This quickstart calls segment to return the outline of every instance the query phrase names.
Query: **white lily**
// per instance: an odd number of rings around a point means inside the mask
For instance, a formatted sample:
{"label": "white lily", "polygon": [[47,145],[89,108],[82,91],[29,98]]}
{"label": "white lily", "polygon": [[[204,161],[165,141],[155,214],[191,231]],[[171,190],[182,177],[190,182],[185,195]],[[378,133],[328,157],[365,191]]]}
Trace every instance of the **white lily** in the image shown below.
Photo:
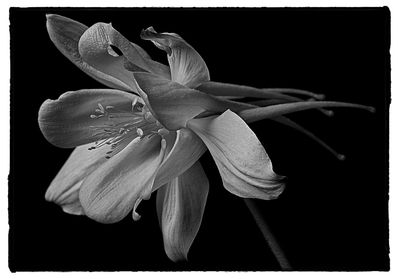
{"label": "white lily", "polygon": [[[132,211],[134,221],[140,217],[136,210],[141,200],[149,199],[152,192],[157,191],[157,211],[163,235],[165,252],[172,261],[184,260],[201,224],[209,187],[208,180],[198,160],[208,148],[219,170],[225,189],[242,198],[276,199],[284,189],[282,177],[275,174],[270,159],[261,143],[246,123],[268,118],[272,118],[287,125],[294,124],[281,115],[295,111],[330,106],[365,107],[347,103],[309,101],[305,102],[276,91],[211,82],[207,66],[199,54],[176,33],[158,33],[151,27],[142,32],[141,37],[150,41],[168,53],[169,67],[152,60],[143,49],[127,40],[109,24],[97,23],[89,28],[73,20],[55,15],[48,15],[47,26],[50,37],[60,51],[86,73],[112,89],[90,89],[64,93],[56,100],[46,100],[39,110],[39,123],[41,130],[48,141],[59,147],[75,149],[46,192],[46,199],[57,203],[68,213],[85,215],[99,222],[106,223],[118,222]],[[255,97],[279,100],[276,104],[262,107],[258,105],[231,101],[226,96]]]}

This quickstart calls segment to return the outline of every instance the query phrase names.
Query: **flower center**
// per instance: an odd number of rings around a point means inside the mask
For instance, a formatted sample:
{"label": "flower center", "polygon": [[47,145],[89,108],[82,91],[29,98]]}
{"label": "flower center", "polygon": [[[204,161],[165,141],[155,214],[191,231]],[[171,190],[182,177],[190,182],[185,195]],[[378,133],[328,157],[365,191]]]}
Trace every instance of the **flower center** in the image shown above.
{"label": "flower center", "polygon": [[104,118],[101,125],[91,126],[90,127],[94,132],[94,136],[102,138],[102,140],[97,141],[88,149],[91,150],[110,144],[111,150],[107,152],[107,159],[119,152],[134,139],[138,137],[143,138],[158,135],[162,137],[170,133],[153,116],[147,107],[139,99],[135,99],[132,103],[131,110],[120,110],[112,106],[99,103],[97,108],[95,109],[95,113],[90,115],[90,118],[95,119]]}

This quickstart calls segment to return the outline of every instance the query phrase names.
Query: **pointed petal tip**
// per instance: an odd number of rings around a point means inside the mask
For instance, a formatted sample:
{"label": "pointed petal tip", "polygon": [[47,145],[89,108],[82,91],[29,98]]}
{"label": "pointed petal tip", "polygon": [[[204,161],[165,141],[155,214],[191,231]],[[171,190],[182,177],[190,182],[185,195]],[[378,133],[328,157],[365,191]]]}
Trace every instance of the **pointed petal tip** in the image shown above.
{"label": "pointed petal tip", "polygon": [[48,188],[45,194],[45,200],[48,202],[55,202],[55,197],[52,191],[48,190],[50,189]]}
{"label": "pointed petal tip", "polygon": [[184,252],[178,253],[174,253],[170,251],[166,251],[166,253],[169,259],[174,262],[177,263],[181,263],[188,262],[188,258],[187,253],[182,253]]}
{"label": "pointed petal tip", "polygon": [[79,204],[69,204],[65,205],[61,205],[62,211],[68,214],[75,215],[84,215],[84,211],[83,210]]}
{"label": "pointed petal tip", "polygon": [[45,195],[45,200],[48,202],[54,203],[61,207],[62,211],[68,214],[75,215],[85,215],[84,211],[79,202],[79,200],[66,202],[66,201],[62,199],[61,200],[59,195],[58,195],[53,191],[48,189],[46,192]]}
{"label": "pointed petal tip", "polygon": [[46,14],[45,17],[46,15],[46,20],[49,21],[54,20],[52,19],[62,18],[62,16],[55,14]]}
{"label": "pointed petal tip", "polygon": [[276,199],[282,194],[286,187],[286,184],[287,178],[288,177],[276,174],[275,173],[275,177],[273,181],[271,181],[271,188],[264,189],[266,190],[264,191],[268,192],[268,198],[265,198],[265,200],[271,200]]}

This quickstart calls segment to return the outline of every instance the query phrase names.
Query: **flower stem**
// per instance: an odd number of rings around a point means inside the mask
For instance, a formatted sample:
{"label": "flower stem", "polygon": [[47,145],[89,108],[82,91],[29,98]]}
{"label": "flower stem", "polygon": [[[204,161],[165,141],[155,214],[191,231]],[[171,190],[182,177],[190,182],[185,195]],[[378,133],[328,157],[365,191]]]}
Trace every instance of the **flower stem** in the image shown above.
{"label": "flower stem", "polygon": [[272,251],[282,270],[287,271],[293,270],[283,251],[279,245],[276,239],[270,230],[266,222],[263,218],[262,215],[257,207],[254,200],[250,199],[244,199],[245,202],[255,221],[257,225],[261,231],[267,243]]}

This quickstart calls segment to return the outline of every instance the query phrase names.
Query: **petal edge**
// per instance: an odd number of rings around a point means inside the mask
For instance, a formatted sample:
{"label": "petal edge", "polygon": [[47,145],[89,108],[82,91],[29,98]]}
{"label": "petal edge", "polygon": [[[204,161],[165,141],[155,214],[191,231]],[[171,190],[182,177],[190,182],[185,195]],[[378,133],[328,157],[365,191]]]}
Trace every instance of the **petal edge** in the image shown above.
{"label": "petal edge", "polygon": [[203,141],[209,149],[220,172],[224,186],[228,191],[238,196],[245,198],[257,198],[267,200],[277,198],[282,192],[284,188],[282,181],[283,177],[276,175],[273,171],[271,161],[262,145],[254,133],[241,118],[229,110],[218,117],[214,116],[206,118],[189,120],[188,127],[194,131]]}

